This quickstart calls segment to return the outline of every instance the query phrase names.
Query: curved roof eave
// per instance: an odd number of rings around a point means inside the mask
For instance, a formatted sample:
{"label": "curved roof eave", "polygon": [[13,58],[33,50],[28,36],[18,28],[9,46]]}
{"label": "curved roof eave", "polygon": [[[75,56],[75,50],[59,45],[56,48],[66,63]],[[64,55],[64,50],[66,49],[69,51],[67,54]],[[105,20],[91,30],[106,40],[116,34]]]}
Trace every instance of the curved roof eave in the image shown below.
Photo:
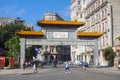
{"label": "curved roof eave", "polygon": [[27,35],[30,36],[28,35],[32,36],[30,35],[37,36],[44,36],[44,32],[42,31],[25,31],[21,30],[21,31],[15,33],[18,35]]}
{"label": "curved roof eave", "polygon": [[38,25],[44,27],[42,26],[49,25],[69,25],[79,27],[84,25],[85,23],[81,21],[82,22],[74,21],[70,21],[58,20],[39,20],[37,23]]}
{"label": "curved roof eave", "polygon": [[99,37],[103,35],[102,33],[96,32],[77,32],[77,36],[80,37]]}

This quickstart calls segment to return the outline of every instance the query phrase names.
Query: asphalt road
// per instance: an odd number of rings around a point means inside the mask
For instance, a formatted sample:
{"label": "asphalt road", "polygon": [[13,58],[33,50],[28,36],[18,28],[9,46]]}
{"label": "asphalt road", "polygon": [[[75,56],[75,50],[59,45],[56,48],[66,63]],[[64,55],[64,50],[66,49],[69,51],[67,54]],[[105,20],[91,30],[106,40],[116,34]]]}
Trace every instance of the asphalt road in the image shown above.
{"label": "asphalt road", "polygon": [[4,75],[0,76],[0,80],[120,80],[120,74],[116,74],[112,73],[111,75],[111,73],[97,72],[93,71],[88,69],[89,70],[83,70],[80,68],[72,68],[70,69],[71,73],[70,74],[66,73],[65,74],[64,68],[50,68],[49,70],[43,73],[30,74],[18,75]]}

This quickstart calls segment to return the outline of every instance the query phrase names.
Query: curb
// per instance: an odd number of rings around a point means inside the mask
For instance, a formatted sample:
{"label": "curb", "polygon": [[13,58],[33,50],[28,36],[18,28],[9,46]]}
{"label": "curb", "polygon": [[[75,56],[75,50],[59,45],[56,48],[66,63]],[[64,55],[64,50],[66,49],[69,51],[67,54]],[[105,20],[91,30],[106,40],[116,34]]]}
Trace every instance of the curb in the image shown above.
{"label": "curb", "polygon": [[96,72],[99,72],[112,74],[120,74],[120,70],[118,70],[115,68],[90,68],[89,70]]}
{"label": "curb", "polygon": [[[32,69],[28,69],[24,70],[22,69],[9,69],[7,70],[0,70],[0,75],[24,75],[35,74],[37,73],[34,73]],[[38,73],[37,74],[43,73],[49,70],[50,69],[38,69]]]}

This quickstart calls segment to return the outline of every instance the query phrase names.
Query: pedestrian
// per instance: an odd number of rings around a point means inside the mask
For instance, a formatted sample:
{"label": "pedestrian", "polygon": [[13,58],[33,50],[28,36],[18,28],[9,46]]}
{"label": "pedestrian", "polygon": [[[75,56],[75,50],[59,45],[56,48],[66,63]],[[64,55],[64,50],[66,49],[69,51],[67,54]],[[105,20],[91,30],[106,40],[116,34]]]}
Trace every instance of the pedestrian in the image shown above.
{"label": "pedestrian", "polygon": [[85,69],[89,67],[89,66],[87,62],[83,62],[83,70],[87,70]]}
{"label": "pedestrian", "polygon": [[54,68],[57,67],[57,59],[54,59],[53,62],[53,66]]}
{"label": "pedestrian", "polygon": [[37,68],[36,63],[34,63],[32,68],[34,73],[38,72],[37,71]]}
{"label": "pedestrian", "polygon": [[23,70],[25,70],[26,66],[25,61],[23,64]]}
{"label": "pedestrian", "polygon": [[65,69],[66,73],[70,73],[70,69],[69,71],[70,67],[68,61],[65,63]]}

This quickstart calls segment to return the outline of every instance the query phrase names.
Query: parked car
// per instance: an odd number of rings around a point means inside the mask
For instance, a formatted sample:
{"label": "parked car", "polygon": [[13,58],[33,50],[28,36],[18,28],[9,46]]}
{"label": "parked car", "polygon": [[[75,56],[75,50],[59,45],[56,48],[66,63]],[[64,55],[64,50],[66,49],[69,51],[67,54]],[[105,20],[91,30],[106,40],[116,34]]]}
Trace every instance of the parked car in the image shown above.
{"label": "parked car", "polygon": [[63,64],[63,63],[60,59],[59,61],[58,59],[57,64]]}
{"label": "parked car", "polygon": [[48,61],[40,61],[41,64],[45,65],[49,65],[51,63]]}
{"label": "parked car", "polygon": [[82,65],[85,67],[89,67],[89,64],[86,62],[82,62]]}
{"label": "parked car", "polygon": [[75,61],[75,65],[79,65],[82,66],[82,61]]}

